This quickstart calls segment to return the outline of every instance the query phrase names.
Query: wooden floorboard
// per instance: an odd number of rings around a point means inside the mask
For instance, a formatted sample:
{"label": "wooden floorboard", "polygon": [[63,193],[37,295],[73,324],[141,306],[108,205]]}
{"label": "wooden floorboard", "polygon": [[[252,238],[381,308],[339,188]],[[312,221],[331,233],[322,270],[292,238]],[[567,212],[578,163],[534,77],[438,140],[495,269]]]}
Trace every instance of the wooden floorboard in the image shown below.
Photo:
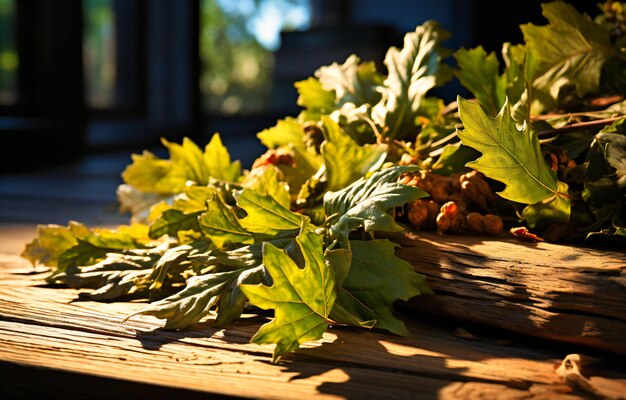
{"label": "wooden floorboard", "polygon": [[323,396],[394,398],[411,398],[421,394],[433,396],[452,385],[480,384],[484,390],[520,395],[532,387],[549,392],[565,390],[553,372],[556,355],[521,348],[501,346],[489,341],[471,342],[457,338],[452,331],[414,322],[410,326],[411,336],[407,338],[343,328],[330,330],[322,340],[307,345],[278,365],[271,365],[272,346],[259,346],[247,342],[265,318],[252,316],[219,330],[209,320],[186,332],[160,331],[161,321],[151,317],[133,317],[129,322],[121,322],[125,316],[144,306],[136,303],[101,303],[77,301],[77,290],[43,287],[40,275],[28,274],[28,267],[16,257],[7,257],[0,279],[0,354],[4,361],[104,377],[238,396],[284,398]]}
{"label": "wooden floorboard", "polygon": [[[345,328],[335,328],[328,331],[322,340],[308,344],[276,365],[270,364],[272,348],[248,343],[255,331],[265,321],[265,317],[252,315],[223,329],[216,328],[209,319],[190,330],[179,332],[161,330],[162,322],[152,317],[138,316],[122,323],[125,316],[144,307],[139,303],[100,303],[78,300],[78,290],[51,288],[43,284],[42,274],[33,274],[30,266],[16,256],[6,255],[0,265],[0,359],[20,366],[32,366],[119,380],[186,389],[231,396],[281,398],[340,397],[367,398],[434,398],[441,394],[448,398],[463,398],[474,390],[484,395],[506,395],[512,398],[524,398],[531,393],[560,397],[571,389],[561,384],[553,369],[565,353],[530,347],[523,343],[500,345],[497,337],[483,337],[478,340],[465,340],[456,336],[453,327],[444,327],[418,320],[409,323],[410,337],[405,337]],[[626,376],[609,368],[603,372],[616,374],[626,385]]]}

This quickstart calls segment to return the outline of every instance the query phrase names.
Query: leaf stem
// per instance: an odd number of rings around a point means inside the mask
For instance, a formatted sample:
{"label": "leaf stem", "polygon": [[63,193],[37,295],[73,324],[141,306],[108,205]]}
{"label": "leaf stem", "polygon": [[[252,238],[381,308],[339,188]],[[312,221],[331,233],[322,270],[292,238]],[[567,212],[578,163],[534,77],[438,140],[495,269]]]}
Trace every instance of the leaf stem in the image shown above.
{"label": "leaf stem", "polygon": [[591,121],[581,122],[568,125],[560,128],[550,129],[538,132],[537,135],[538,138],[543,138],[552,136],[561,133],[574,131],[582,129],[605,126],[625,116],[619,116],[617,117],[607,118]]}

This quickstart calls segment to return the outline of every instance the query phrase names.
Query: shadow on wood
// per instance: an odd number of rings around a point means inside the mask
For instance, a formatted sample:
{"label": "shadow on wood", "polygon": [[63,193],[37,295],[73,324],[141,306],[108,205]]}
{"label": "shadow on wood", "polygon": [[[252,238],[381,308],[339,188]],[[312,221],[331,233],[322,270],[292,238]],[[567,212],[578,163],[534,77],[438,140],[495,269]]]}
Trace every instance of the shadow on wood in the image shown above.
{"label": "shadow on wood", "polygon": [[420,296],[410,302],[408,307],[433,315],[441,315],[498,327],[531,336],[594,347],[626,355],[626,339],[622,333],[626,328],[626,253],[545,243],[529,244],[504,237],[485,237],[455,236],[448,240],[429,233],[419,233],[392,237],[400,246],[396,254],[412,264],[417,272],[426,275],[435,292],[436,296]]}

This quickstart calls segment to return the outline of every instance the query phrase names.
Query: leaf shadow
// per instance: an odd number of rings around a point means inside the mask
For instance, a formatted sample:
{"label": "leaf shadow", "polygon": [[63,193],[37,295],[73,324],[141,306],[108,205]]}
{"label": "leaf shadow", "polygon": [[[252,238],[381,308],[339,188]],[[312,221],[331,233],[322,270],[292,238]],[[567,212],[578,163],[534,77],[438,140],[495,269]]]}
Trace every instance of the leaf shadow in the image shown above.
{"label": "leaf shadow", "polygon": [[[506,379],[502,375],[492,374],[489,368],[479,369],[485,360],[501,358],[505,359],[516,355],[527,358],[545,359],[542,355],[514,348],[496,345],[495,339],[486,337],[470,341],[458,338],[454,333],[454,324],[449,321],[442,322],[409,321],[411,336],[401,337],[377,331],[366,331],[343,327],[331,329],[336,340],[313,348],[301,348],[296,353],[286,356],[286,371],[296,373],[289,381],[313,379],[322,381],[316,388],[319,393],[352,398],[417,398],[432,399],[444,397],[462,389],[469,382],[481,384],[486,393],[504,390],[520,394],[530,388],[534,382],[524,380]],[[322,370],[312,368],[310,364],[322,366]]]}
{"label": "leaf shadow", "polygon": [[[435,292],[436,296],[419,296],[411,300],[406,308],[434,315],[451,315],[461,321],[504,328],[514,333],[539,338],[547,343],[568,342],[575,348],[602,347],[601,340],[605,340],[626,351],[623,341],[615,331],[626,330],[626,311],[621,306],[626,300],[626,294],[620,277],[623,269],[624,254],[603,252],[588,247],[570,248],[538,243],[516,242],[506,238],[476,237],[462,237],[433,250],[433,236],[413,234],[399,239],[401,246],[397,252],[398,256],[411,262],[417,271],[426,275]],[[604,269],[592,264],[599,262],[613,267]],[[589,299],[597,299],[589,304]],[[594,336],[603,338],[596,340]]]}
{"label": "leaf shadow", "polygon": [[[467,270],[480,268],[485,257],[479,253],[472,254],[472,247],[483,243],[484,238],[474,238],[456,246],[456,250],[449,253],[424,257],[431,281],[438,295],[418,297],[410,306],[398,303],[411,332],[411,337],[400,337],[373,330],[369,331],[343,327],[331,327],[322,344],[314,343],[286,356],[276,365],[271,364],[271,347],[250,345],[249,341],[256,331],[271,313],[259,311],[258,315],[245,318],[223,327],[216,327],[212,320],[204,321],[187,330],[171,331],[158,328],[142,319],[133,320],[129,330],[145,349],[157,351],[169,343],[183,343],[223,351],[251,355],[254,363],[270,364],[280,378],[288,379],[289,384],[314,386],[318,393],[349,398],[433,398],[469,395],[469,383],[482,385],[480,390],[497,397],[499,391],[505,390],[522,396],[536,383],[529,378],[504,380],[505,374],[486,371],[476,372],[477,365],[518,357],[525,360],[558,360],[568,353],[587,350],[579,346],[557,345],[551,342],[534,341],[509,332],[499,331],[459,319],[447,320],[441,317],[442,307],[468,307],[462,301],[456,305],[453,301],[457,287],[444,287],[444,277],[454,265],[465,284],[464,289],[483,295],[486,309],[497,310],[494,317],[503,318],[514,312],[518,317],[529,319],[530,315],[526,307],[533,304],[531,296],[524,286],[514,287],[508,295],[518,300],[519,310],[506,303],[499,305],[493,301],[501,300],[484,293],[507,280],[506,271],[495,280],[484,276],[474,280]],[[453,332],[460,326],[479,335],[469,339],[460,337]],[[429,240],[411,238],[418,243],[411,251],[429,246]],[[502,345],[498,343],[503,338],[508,340],[508,344]],[[446,300],[438,300],[436,296],[447,296]],[[242,374],[242,384],[246,384]],[[467,260],[460,264],[462,258]]]}
{"label": "leaf shadow", "polygon": [[249,315],[231,323],[226,326],[216,326],[213,319],[205,320],[185,329],[179,330],[171,330],[160,327],[144,331],[138,331],[135,337],[141,342],[142,347],[148,350],[158,350],[165,344],[177,342],[187,342],[190,340],[205,340],[214,338],[229,345],[244,344],[248,344],[255,333],[266,318],[267,313],[262,313],[258,315]]}

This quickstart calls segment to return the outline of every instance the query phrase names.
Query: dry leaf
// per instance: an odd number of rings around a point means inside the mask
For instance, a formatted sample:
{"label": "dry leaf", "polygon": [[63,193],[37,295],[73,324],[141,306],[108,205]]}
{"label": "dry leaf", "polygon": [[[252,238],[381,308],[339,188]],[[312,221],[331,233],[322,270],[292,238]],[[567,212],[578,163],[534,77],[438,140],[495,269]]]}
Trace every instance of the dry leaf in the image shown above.
{"label": "dry leaf", "polygon": [[556,375],[561,379],[563,383],[571,387],[576,387],[601,398],[612,399],[626,399],[626,382],[618,381],[595,376],[591,377],[587,377],[583,375],[583,367],[587,366],[595,361],[593,358],[578,354],[571,354],[566,356],[560,365],[555,371]]}
{"label": "dry leaf", "polygon": [[525,240],[539,242],[544,241],[542,238],[531,232],[525,227],[521,226],[523,227],[515,227],[510,229],[511,234],[518,238]]}

